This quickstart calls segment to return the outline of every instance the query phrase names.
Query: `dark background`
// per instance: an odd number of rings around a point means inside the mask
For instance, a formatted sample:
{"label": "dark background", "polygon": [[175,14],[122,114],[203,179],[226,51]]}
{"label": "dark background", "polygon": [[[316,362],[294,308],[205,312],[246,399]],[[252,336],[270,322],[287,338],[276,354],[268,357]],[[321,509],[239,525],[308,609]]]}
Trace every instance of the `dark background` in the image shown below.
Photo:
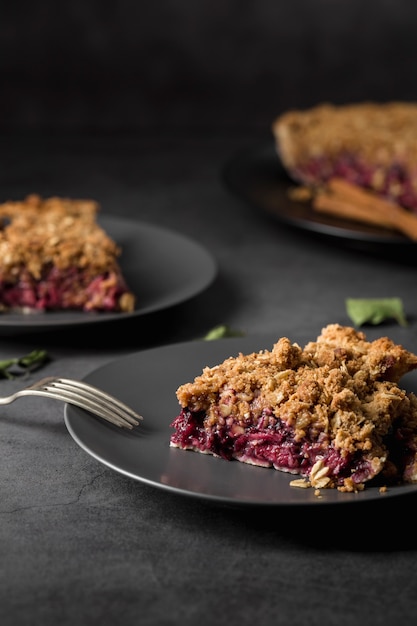
{"label": "dark background", "polygon": [[358,100],[417,99],[417,3],[407,0],[166,0],[154,2],[135,0],[46,0],[42,1],[14,0],[3,4],[0,13],[0,130],[41,129],[135,130],[172,127],[227,128],[269,127],[271,120],[285,108],[309,106],[324,100],[339,103]]}

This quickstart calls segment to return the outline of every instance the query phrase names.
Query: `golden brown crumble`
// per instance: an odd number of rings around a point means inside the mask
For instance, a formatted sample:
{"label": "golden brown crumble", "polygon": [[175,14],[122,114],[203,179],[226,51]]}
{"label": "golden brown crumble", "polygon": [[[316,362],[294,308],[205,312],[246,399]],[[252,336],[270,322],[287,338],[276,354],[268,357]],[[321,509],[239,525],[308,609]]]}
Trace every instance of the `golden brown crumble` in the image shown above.
{"label": "golden brown crumble", "polygon": [[[194,412],[205,411],[205,426],[209,429],[219,421],[232,420],[236,429],[254,426],[262,419],[265,428],[265,409],[272,410],[271,421],[278,417],[294,429],[295,440],[308,436],[317,439],[322,432],[343,455],[360,452],[366,456],[375,475],[385,469],[388,454],[384,440],[395,421],[404,423],[417,431],[417,398],[399,387],[397,383],[403,375],[417,368],[417,356],[385,336],[369,343],[364,333],[338,324],[329,324],[315,341],[307,343],[303,349],[285,337],[279,339],[272,349],[229,358],[219,365],[204,368],[202,374],[177,389],[177,397],[182,407]],[[313,466],[306,485],[304,480],[293,481],[293,486],[321,488],[335,487],[335,483],[327,476],[328,470],[320,459]],[[364,489],[364,484],[355,484],[350,478],[346,478],[343,485],[338,487],[342,491],[358,491]],[[417,469],[415,461],[407,472],[409,480],[417,480]]]}
{"label": "golden brown crumble", "polygon": [[[388,166],[394,161],[406,163],[412,168],[417,166],[417,103],[395,101],[386,103],[365,102],[338,106],[326,103],[304,110],[290,110],[277,117],[272,124],[272,131],[277,143],[278,151],[285,166],[290,169],[309,159],[323,155],[330,156],[344,152],[348,152],[361,156],[366,161],[383,167]],[[376,179],[373,186],[379,186]]]}
{"label": "golden brown crumble", "polygon": [[60,269],[71,267],[87,268],[94,273],[117,270],[117,258],[120,254],[120,249],[95,221],[99,206],[94,200],[81,200],[53,197],[44,199],[34,194],[28,196],[22,201],[9,201],[0,205],[0,218],[2,225],[0,232],[0,280],[5,281],[12,281],[16,279],[22,267],[26,268],[34,278],[39,279],[45,266],[52,265]]}
{"label": "golden brown crumble", "polygon": [[296,202],[308,202],[313,200],[315,195],[313,189],[307,186],[299,186],[297,187],[292,187],[287,190],[287,194],[289,199]]}

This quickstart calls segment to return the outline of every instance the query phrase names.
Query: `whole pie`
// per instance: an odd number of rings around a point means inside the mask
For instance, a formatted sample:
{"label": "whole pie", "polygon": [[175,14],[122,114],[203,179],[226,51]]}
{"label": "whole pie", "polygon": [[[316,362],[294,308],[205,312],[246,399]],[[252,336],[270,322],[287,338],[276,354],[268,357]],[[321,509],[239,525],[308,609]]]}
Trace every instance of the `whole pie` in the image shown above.
{"label": "whole pie", "polygon": [[171,425],[174,430],[170,439],[171,446],[298,475],[294,485],[354,492],[362,490],[369,481],[389,483],[417,482],[417,396],[401,388],[398,383],[403,375],[417,368],[417,356],[385,336],[369,343],[364,334],[350,327],[331,324],[323,329],[319,337],[302,348],[285,337],[280,338],[271,349],[245,355],[240,353],[213,367],[207,367],[195,379],[180,386],[176,393],[180,406],[180,412]]}
{"label": "whole pie", "polygon": [[365,102],[338,106],[324,103],[310,109],[286,111],[273,121],[272,130],[278,152],[286,170],[295,181],[308,185],[317,185],[334,178],[341,178],[372,191],[383,197],[391,200],[408,209],[417,212],[417,102],[391,102],[385,103]]}
{"label": "whole pie", "polygon": [[11,310],[26,313],[34,311],[64,310],[130,312],[135,307],[135,297],[126,284],[118,260],[121,250],[118,246],[97,223],[98,204],[92,200],[81,200],[53,197],[44,199],[37,195],[30,195],[22,201],[11,201],[0,204],[0,307],[3,312]]}

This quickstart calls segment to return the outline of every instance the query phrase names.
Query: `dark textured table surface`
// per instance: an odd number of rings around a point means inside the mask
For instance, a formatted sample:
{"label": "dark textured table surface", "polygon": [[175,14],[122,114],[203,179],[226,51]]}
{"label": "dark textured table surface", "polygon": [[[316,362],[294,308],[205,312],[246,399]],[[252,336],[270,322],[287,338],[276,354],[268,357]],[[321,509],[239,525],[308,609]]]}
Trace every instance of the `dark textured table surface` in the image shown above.
{"label": "dark textured table surface", "polygon": [[[417,494],[348,506],[255,508],[226,506],[168,492],[122,475],[99,463],[76,444],[65,427],[63,404],[32,397],[2,408],[0,422],[0,621],[1,625],[112,624],[280,624],[389,625],[417,620],[416,570],[417,544],[414,515]],[[2,136],[0,182],[1,200],[21,198],[28,193],[97,198],[103,213],[150,223],[187,235],[211,252],[219,269],[213,284],[189,301],[157,314],[82,330],[14,333],[2,331],[0,358],[19,356],[39,347],[47,349],[52,359],[40,372],[32,373],[25,382],[50,374],[82,378],[98,367],[132,351],[195,339],[222,322],[249,335],[266,333],[314,339],[328,323],[350,324],[345,307],[345,297],[402,297],[409,324],[404,328],[393,322],[365,330],[370,338],[387,333],[411,349],[417,350],[416,266],[398,252],[357,250],[280,223],[234,196],[222,181],[223,166],[238,152],[269,136],[215,133],[110,135]],[[0,381],[1,395],[23,386],[22,379]]]}

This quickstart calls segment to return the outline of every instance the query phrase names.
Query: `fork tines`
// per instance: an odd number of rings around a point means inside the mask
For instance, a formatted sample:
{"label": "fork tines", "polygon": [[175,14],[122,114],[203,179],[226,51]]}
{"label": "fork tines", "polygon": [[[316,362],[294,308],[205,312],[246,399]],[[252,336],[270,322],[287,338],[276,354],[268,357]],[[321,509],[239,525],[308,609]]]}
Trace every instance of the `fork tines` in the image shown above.
{"label": "fork tines", "polygon": [[126,404],[117,399],[113,396],[93,386],[81,381],[63,378],[46,379],[42,387],[46,391],[53,393],[55,396],[60,395],[61,399],[97,414],[103,418],[117,425],[131,429],[133,426],[137,426],[143,418]]}

